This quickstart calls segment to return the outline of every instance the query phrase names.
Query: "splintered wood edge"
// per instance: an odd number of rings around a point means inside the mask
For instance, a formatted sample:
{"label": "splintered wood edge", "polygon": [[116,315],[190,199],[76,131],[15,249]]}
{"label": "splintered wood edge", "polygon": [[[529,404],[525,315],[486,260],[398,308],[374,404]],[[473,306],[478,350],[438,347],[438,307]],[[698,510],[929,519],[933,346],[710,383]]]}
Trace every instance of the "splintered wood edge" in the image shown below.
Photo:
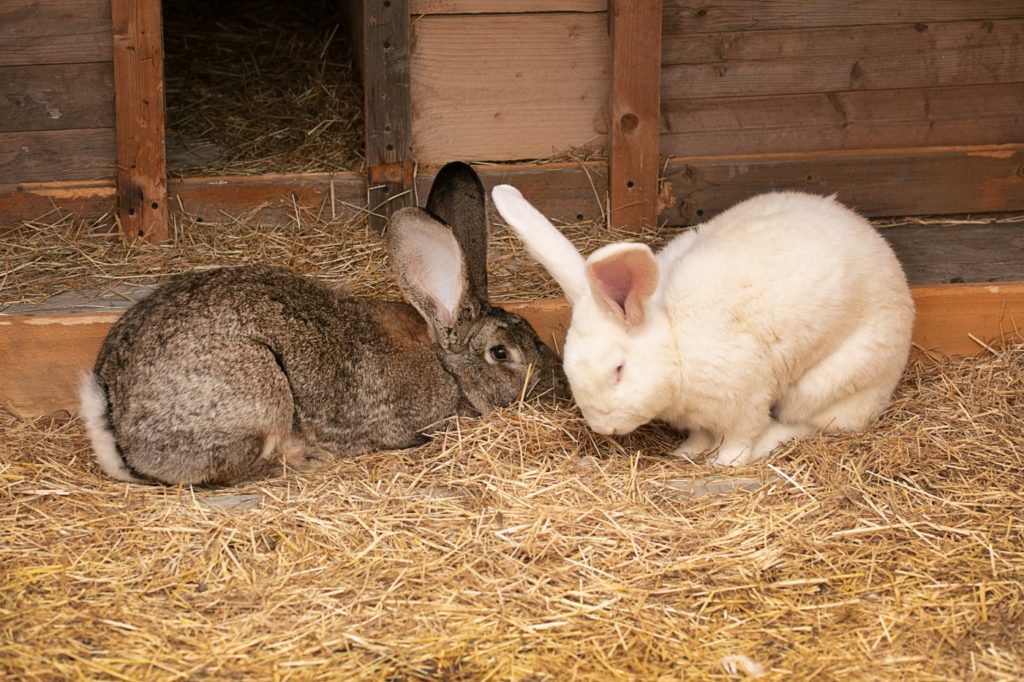
{"label": "splintered wood edge", "polygon": [[[90,371],[103,338],[120,313],[54,313],[32,315],[0,315],[0,388],[0,407],[24,419],[60,411],[77,412],[77,387],[83,373]],[[963,284],[912,287],[917,307],[917,319],[914,335],[914,356],[924,360],[989,353],[1008,341],[1024,339],[1024,282],[995,284]],[[564,299],[502,303],[505,309],[523,316],[532,324],[541,338],[557,351],[561,350],[570,319],[570,307]]]}

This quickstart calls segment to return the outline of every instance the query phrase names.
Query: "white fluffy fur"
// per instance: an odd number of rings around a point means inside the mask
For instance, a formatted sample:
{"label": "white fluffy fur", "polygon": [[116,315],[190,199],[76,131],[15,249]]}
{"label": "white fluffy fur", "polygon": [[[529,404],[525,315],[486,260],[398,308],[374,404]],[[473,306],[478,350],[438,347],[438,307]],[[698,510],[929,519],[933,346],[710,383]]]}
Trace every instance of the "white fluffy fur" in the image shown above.
{"label": "white fluffy fur", "polygon": [[94,374],[90,373],[83,375],[79,388],[80,412],[97,462],[105,474],[114,479],[127,482],[142,482],[131,474],[118,452],[113,435],[109,428],[106,411],[107,407],[106,397]]}
{"label": "white fluffy fur", "polygon": [[[655,418],[691,432],[676,453],[697,454],[717,447],[716,464],[738,465],[759,459],[790,438],[820,430],[862,430],[886,406],[907,362],[915,308],[903,272],[891,249],[865,219],[829,198],[793,192],[762,194],[737,205],[667,245],[646,268],[646,278],[657,272],[657,288],[645,303],[644,323],[632,326],[600,304],[592,290],[576,296],[564,350],[564,366],[576,401],[593,430],[607,434],[624,434]],[[532,253],[563,252],[562,235],[518,196],[506,191],[495,206]],[[582,275],[565,270],[585,267],[565,257],[539,259],[557,281],[577,282]],[[604,248],[589,257],[614,256],[619,250]]]}

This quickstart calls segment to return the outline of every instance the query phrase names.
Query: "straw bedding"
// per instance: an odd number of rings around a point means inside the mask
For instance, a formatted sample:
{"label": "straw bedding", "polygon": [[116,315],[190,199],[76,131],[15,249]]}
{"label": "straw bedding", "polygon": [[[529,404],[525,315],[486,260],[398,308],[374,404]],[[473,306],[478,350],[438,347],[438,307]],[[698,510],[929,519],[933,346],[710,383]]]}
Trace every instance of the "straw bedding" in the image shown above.
{"label": "straw bedding", "polygon": [[[617,441],[591,434],[571,407],[535,399],[480,418],[439,424],[433,441],[417,449],[342,459],[322,469],[231,489],[214,490],[127,486],[100,477],[77,419],[3,423],[0,439],[0,567],[0,668],[5,678],[498,680],[723,679],[762,672],[774,679],[1018,679],[1024,675],[1024,410],[1024,345],[994,355],[937,365],[911,365],[891,408],[869,434],[810,437],[786,447],[769,461],[728,472],[664,456],[674,436],[657,425]],[[694,479],[723,492],[694,495]]]}

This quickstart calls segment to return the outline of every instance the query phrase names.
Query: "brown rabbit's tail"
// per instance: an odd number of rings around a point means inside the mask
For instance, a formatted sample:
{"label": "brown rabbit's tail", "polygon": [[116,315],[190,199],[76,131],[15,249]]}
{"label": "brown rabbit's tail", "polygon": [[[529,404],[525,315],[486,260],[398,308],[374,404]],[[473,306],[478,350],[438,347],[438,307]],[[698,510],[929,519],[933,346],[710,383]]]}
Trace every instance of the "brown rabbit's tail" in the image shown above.
{"label": "brown rabbit's tail", "polygon": [[120,454],[113,434],[110,429],[107,415],[108,403],[105,391],[93,373],[83,375],[79,391],[80,413],[90,440],[95,458],[100,467],[107,476],[116,480],[135,483],[146,482],[132,474]]}

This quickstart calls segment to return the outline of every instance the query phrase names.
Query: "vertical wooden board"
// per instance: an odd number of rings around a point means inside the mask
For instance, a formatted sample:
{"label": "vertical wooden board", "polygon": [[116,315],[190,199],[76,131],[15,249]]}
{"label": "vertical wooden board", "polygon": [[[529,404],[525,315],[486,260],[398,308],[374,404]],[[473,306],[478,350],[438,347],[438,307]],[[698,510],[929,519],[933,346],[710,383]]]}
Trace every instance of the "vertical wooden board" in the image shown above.
{"label": "vertical wooden board", "polygon": [[661,25],[661,0],[612,0],[610,7],[612,55],[610,148],[609,153],[609,219],[612,226],[633,230],[657,224],[660,107]]}
{"label": "vertical wooden board", "polygon": [[114,128],[113,99],[113,72],[111,62],[98,63],[0,67],[0,132],[94,128]]}
{"label": "vertical wooden board", "polygon": [[381,231],[393,210],[413,204],[413,174],[410,93],[410,21],[408,0],[363,0],[363,32],[362,63],[366,134],[366,154],[368,173],[368,200],[371,226]]}
{"label": "vertical wooden board", "polygon": [[126,241],[142,238],[152,243],[166,240],[168,219],[166,177],[165,117],[161,7],[159,0],[113,0],[115,113],[116,118],[118,211],[123,237]]}
{"label": "vertical wooden board", "polygon": [[0,65],[62,64],[107,61],[111,60],[111,0],[4,0],[0,5]]}
{"label": "vertical wooden board", "polygon": [[419,163],[441,164],[454,159],[502,161],[547,158],[573,148],[589,145],[599,146],[605,142],[610,63],[606,13],[589,12],[504,15],[464,15],[426,16],[413,23],[412,78],[412,125],[415,156]]}

